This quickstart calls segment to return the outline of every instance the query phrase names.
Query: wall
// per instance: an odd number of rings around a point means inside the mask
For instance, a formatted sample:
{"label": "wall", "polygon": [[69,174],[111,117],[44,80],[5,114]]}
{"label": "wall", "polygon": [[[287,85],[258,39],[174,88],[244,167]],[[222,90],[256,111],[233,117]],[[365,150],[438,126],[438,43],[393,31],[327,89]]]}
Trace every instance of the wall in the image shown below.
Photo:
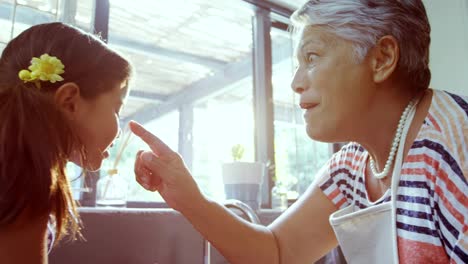
{"label": "wall", "polygon": [[[101,208],[85,207],[80,209],[80,215],[83,222],[83,228],[82,232],[85,240],[71,241],[61,241],[58,247],[53,249],[49,257],[49,263],[54,264],[154,264],[203,264],[204,239],[180,213],[171,209]],[[279,215],[279,211],[268,210],[258,214],[262,224],[266,225],[270,223]],[[213,246],[211,252],[211,264],[224,264],[228,263]],[[331,254],[328,258],[335,257]]]}
{"label": "wall", "polygon": [[[203,264],[203,258],[204,240],[188,221],[179,213],[171,209],[136,209],[124,208],[120,209],[98,208],[80,208],[80,213],[83,223],[83,235],[86,240],[72,241],[61,241],[58,247],[53,249],[49,257],[49,263],[54,264],[178,264]],[[317,264],[334,263],[338,264],[344,261],[341,250],[335,249],[315,263]],[[267,225],[279,216],[280,212],[273,210],[260,211],[259,218],[262,224]],[[211,246],[211,264],[224,264],[228,263],[215,248]]]}
{"label": "wall", "polygon": [[85,241],[61,242],[57,248],[53,249],[49,257],[49,263],[54,264],[148,264],[165,264],[202,263],[203,257],[203,240],[199,233],[191,226],[189,222],[178,213],[169,209],[106,209],[82,208],[80,212],[84,227],[83,234]]}
{"label": "wall", "polygon": [[463,95],[468,96],[468,0],[450,0],[446,1],[436,0],[423,0],[425,5],[432,28],[430,58],[430,65],[432,73],[432,78],[431,87],[438,89],[446,90]]}

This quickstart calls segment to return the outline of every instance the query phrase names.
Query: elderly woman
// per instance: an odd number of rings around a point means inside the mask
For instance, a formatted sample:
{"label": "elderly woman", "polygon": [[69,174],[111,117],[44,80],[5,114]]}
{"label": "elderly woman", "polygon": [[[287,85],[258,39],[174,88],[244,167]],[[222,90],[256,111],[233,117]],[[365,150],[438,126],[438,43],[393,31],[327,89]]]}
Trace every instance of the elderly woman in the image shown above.
{"label": "elderly woman", "polygon": [[268,227],[251,224],[237,218],[222,206],[202,195],[180,157],[156,137],[137,124],[131,123],[133,131],[150,145],[152,152],[140,152],[135,163],[136,178],[145,189],[159,192],[169,205],[180,212],[232,263],[312,263],[340,244],[349,263],[467,263],[468,171],[468,107],[467,98],[427,88],[430,82],[429,57],[430,28],[424,6],[420,0],[397,1],[357,0],[314,0],[306,3],[292,17],[300,34],[297,56],[299,64],[292,83],[293,90],[300,95],[300,105],[305,111],[306,130],[311,139],[329,142],[351,142],[334,155],[318,174],[318,179],[296,203]]}

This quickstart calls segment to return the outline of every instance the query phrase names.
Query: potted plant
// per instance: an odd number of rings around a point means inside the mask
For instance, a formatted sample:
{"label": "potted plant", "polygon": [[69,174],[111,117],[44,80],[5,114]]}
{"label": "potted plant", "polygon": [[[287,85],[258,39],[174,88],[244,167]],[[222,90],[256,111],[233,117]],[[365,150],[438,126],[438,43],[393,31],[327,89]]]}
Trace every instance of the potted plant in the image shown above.
{"label": "potted plant", "polygon": [[260,188],[265,172],[265,164],[258,162],[249,162],[241,161],[245,152],[245,148],[240,144],[236,144],[231,148],[231,153],[233,160],[232,162],[224,163],[222,166],[222,173],[225,190],[226,199],[237,199],[247,204],[255,210],[259,209],[260,199]]}

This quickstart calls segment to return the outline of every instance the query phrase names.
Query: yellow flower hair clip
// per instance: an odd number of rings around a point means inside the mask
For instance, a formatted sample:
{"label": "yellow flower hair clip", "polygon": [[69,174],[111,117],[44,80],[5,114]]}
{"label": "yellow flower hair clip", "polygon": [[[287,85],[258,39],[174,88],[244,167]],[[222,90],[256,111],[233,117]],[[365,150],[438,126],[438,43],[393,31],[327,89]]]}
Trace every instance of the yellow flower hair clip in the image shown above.
{"label": "yellow flower hair clip", "polygon": [[33,57],[31,61],[31,65],[27,68],[30,70],[22,69],[18,74],[19,78],[25,82],[35,82],[36,86],[40,88],[40,81],[48,81],[52,83],[65,80],[59,75],[64,73],[64,66],[62,62],[57,57],[51,56],[47,53],[40,56],[41,58]]}

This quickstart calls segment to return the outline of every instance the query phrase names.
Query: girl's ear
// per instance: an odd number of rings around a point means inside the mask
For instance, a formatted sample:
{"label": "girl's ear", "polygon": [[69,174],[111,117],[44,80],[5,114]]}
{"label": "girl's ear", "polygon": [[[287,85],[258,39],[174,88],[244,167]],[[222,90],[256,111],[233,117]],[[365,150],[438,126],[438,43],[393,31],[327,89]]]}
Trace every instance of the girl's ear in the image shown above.
{"label": "girl's ear", "polygon": [[75,120],[76,118],[81,97],[79,87],[76,83],[68,82],[59,87],[56,91],[54,96],[55,102],[59,109],[71,120]]}

